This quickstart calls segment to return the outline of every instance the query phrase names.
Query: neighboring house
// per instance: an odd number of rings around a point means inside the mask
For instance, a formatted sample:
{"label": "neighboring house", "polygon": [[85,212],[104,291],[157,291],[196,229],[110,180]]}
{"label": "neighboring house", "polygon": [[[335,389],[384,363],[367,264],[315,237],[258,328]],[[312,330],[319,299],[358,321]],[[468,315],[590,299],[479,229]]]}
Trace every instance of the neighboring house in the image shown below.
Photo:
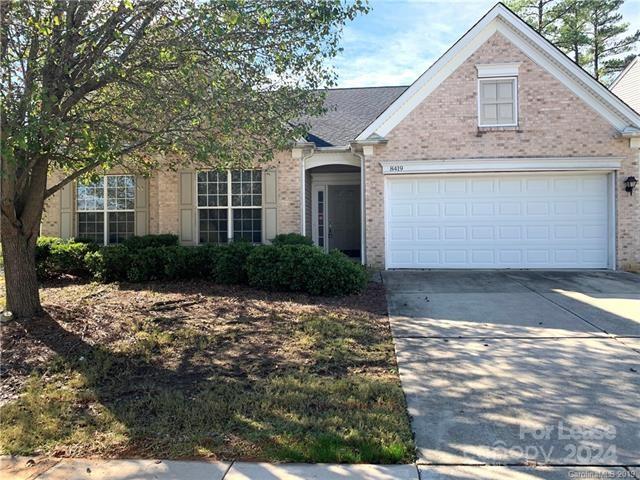
{"label": "neighboring house", "polygon": [[640,116],[507,9],[498,3],[436,62],[409,87],[335,89],[327,92],[328,114],[314,121],[308,140],[278,154],[275,164],[250,172],[157,171],[149,180],[127,176],[108,176],[102,185],[69,187],[49,202],[41,232],[48,235],[91,237],[110,243],[132,234],[175,232],[185,246],[244,238],[254,242],[266,242],[278,233],[297,232],[310,236],[322,249],[338,248],[372,266],[387,268],[617,268],[640,262],[640,192],[626,193],[624,182],[629,176],[639,177]]}
{"label": "neighboring house", "polygon": [[640,113],[640,56],[636,56],[618,76],[609,87],[611,91],[636,111]]}

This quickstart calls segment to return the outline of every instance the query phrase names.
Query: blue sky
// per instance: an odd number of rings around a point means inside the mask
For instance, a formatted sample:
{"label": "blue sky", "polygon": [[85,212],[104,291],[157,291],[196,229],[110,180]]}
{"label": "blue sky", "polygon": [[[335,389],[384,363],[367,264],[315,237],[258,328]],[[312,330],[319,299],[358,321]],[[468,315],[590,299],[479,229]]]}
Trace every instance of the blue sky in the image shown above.
{"label": "blue sky", "polygon": [[[359,17],[345,28],[342,41],[344,52],[336,58],[334,64],[339,74],[338,85],[342,87],[392,85],[409,85],[474,24],[485,13],[495,4],[497,0],[451,0],[445,1],[411,0],[370,0],[371,11],[368,15]],[[640,0],[626,0],[622,12],[625,20],[631,23],[631,29],[640,29]]]}

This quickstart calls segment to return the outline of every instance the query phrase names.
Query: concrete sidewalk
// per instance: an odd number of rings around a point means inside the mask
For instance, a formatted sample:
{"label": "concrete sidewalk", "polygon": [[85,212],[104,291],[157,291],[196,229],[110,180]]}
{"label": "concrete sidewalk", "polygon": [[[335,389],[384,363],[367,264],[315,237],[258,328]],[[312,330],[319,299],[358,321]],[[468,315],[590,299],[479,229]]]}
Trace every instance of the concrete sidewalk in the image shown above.
{"label": "concrete sidewalk", "polygon": [[137,460],[59,459],[2,456],[0,460],[0,480],[195,480],[427,480],[479,479],[484,480],[533,480],[537,479],[552,480],[568,480],[578,478],[606,479],[610,478],[625,479],[638,479],[640,474],[636,467],[544,467],[467,465],[463,466],[409,465],[341,465],[319,464],[279,464],[235,462]]}

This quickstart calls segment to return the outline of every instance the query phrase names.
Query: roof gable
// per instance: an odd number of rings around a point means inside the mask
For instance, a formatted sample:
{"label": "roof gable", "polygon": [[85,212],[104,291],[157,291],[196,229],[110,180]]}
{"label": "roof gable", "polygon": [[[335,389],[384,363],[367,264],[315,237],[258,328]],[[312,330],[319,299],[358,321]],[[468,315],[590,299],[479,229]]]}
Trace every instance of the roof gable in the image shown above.
{"label": "roof gable", "polygon": [[630,127],[640,129],[640,116],[601,84],[533,29],[504,5],[499,2],[483,17],[379,116],[358,135],[357,140],[364,140],[377,136],[384,137],[484,43],[496,32],[500,33],[536,63],[547,70],[581,99],[621,132]]}

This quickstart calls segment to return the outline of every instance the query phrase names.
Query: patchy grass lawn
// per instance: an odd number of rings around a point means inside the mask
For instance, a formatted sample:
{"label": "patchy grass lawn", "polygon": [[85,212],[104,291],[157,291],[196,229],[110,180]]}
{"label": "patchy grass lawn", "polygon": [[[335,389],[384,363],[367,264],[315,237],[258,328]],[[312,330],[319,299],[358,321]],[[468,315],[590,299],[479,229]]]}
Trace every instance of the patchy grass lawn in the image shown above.
{"label": "patchy grass lawn", "polygon": [[413,459],[413,444],[403,395],[398,378],[382,285],[372,284],[365,294],[344,299],[320,299],[302,295],[272,294],[241,287],[221,287],[200,282],[156,283],[143,286],[58,283],[50,283],[41,292],[48,315],[24,325],[12,321],[2,326],[3,339],[2,404],[0,412],[0,453],[28,455],[185,458],[206,457],[221,459],[310,462],[361,462],[384,463],[407,462]]}

